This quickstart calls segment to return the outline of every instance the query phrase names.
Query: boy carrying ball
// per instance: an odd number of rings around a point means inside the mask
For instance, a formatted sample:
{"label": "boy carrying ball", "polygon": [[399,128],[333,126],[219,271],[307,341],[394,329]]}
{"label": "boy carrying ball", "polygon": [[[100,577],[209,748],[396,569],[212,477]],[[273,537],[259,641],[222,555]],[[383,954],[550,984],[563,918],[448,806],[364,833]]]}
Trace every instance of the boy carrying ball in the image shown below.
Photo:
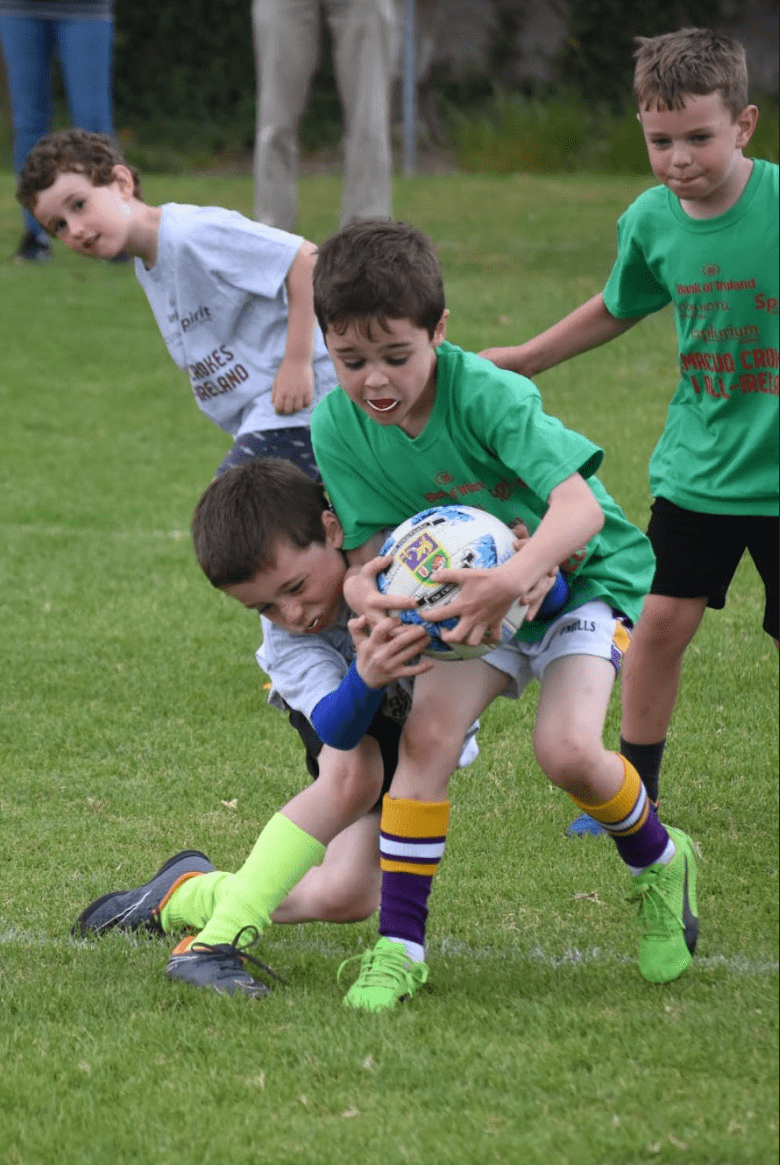
{"label": "boy carrying ball", "polygon": [[[595,475],[603,450],[542,411],[539,392],[531,382],[446,342],[447,315],[440,265],[430,241],[413,227],[385,220],[349,224],[321,246],[314,274],[315,309],[341,385],[314,412],[311,431],[318,464],[342,525],[344,546],[353,565],[344,589],[350,608],[365,616],[364,635],[399,602],[378,592],[376,581],[380,535],[414,513],[455,495],[511,524],[522,520],[531,535],[512,558],[491,570],[434,571],[434,580],[459,584],[460,593],[432,619],[460,617],[455,629],[442,632],[442,639],[474,646],[500,635],[500,622],[514,601],[529,605],[527,621],[514,641],[476,660],[440,662],[416,678],[411,712],[401,735],[398,763],[381,811],[382,896],[377,947],[360,957],[359,975],[344,999],[349,1007],[379,1012],[414,994],[428,978],[425,950],[428,896],[445,844],[449,819],[448,786],[465,730],[498,695],[517,697],[534,678],[541,688],[534,735],[535,754],[546,776],[606,827],[630,873],[640,908],[639,970],[648,981],[665,982],[680,976],[690,963],[697,937],[695,857],[687,835],[662,825],[631,762],[602,745],[603,724],[615,678],[652,576],[654,560],[649,541],[630,523]],[[560,563],[571,591],[566,606],[550,622],[534,619]]]}

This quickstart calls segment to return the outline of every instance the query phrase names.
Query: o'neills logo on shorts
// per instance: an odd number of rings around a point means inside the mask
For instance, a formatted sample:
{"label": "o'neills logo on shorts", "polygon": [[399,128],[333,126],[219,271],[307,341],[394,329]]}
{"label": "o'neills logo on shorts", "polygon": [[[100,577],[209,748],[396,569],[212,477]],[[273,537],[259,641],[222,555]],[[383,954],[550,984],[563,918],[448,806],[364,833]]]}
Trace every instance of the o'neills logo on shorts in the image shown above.
{"label": "o'neills logo on shorts", "polygon": [[558,633],[563,634],[571,633],[577,631],[582,631],[588,633],[592,633],[596,631],[596,623],[592,620],[576,619],[561,626]]}

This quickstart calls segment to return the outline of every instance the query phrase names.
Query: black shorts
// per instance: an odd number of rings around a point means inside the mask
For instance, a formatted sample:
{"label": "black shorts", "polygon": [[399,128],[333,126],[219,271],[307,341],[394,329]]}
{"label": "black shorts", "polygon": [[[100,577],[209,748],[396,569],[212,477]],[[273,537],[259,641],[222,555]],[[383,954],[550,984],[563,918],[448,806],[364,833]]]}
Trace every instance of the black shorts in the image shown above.
{"label": "black shorts", "polygon": [[778,638],[778,576],[779,570],[778,519],[774,517],[709,514],[689,511],[659,496],[654,502],[647,532],[656,556],[656,569],[650,593],[669,597],[688,598],[707,597],[707,606],[713,609],[722,609],[734,574],[745,550],[749,551],[765,587],[764,630],[774,638]]}
{"label": "black shorts", "polygon": [[[399,742],[403,725],[377,711],[365,734],[377,740],[383,763],[384,777],[380,797],[374,808],[381,807],[382,798],[388,791],[397,767]],[[323,743],[306,717],[299,711],[289,710],[289,723],[298,733],[304,745],[306,753],[306,768],[313,780],[319,776],[318,757],[323,747]]]}

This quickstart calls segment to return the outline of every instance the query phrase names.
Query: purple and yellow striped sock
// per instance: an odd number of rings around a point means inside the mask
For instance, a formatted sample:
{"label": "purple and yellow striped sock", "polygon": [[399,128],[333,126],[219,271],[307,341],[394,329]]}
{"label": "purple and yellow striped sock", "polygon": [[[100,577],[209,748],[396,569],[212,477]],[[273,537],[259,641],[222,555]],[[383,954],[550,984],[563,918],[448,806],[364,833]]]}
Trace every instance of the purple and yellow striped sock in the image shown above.
{"label": "purple and yellow striped sock", "polygon": [[423,959],[428,908],[427,904],[433,878],[444,850],[449,819],[450,802],[424,802],[386,796],[383,801],[380,828],[380,864],[382,872],[382,887],[379,929],[380,935],[405,944],[409,958]]}
{"label": "purple and yellow striped sock", "polygon": [[618,792],[607,803],[594,805],[572,797],[577,805],[601,824],[614,839],[619,853],[624,862],[634,870],[643,869],[661,860],[668,860],[675,853],[668,832],[658,818],[656,811],[636,770],[626,758],[621,756],[624,767],[624,780]]}

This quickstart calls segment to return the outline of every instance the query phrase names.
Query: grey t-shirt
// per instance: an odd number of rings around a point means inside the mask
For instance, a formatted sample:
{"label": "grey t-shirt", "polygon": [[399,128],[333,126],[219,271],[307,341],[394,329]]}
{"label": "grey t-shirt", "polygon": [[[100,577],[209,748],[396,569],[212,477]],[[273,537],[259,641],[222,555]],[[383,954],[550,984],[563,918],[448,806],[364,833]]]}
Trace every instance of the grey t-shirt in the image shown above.
{"label": "grey t-shirt", "polygon": [[249,220],[236,211],[171,203],[162,206],[156,265],[147,270],[138,258],[134,267],[173,360],[188,373],[194,397],[200,409],[222,429],[234,436],[249,432],[308,426],[313,408],[336,384],[336,377],[319,327],[315,325],[313,369],[314,389],[312,405],[291,415],[276,414],[270,397],[274,378],[286,349],[288,309],[285,279],[303,240],[299,236]]}
{"label": "grey t-shirt", "polygon": [[[263,642],[256,652],[257,662],[268,675],[272,684],[268,702],[276,708],[298,710],[311,722],[312,712],[319,702],[337,688],[346,674],[355,654],[354,645],[346,624],[351,614],[344,603],[336,627],[316,635],[296,635],[281,629],[262,616]],[[399,682],[388,687],[380,709],[386,715],[400,722],[406,719],[411,703],[411,683]]]}
{"label": "grey t-shirt", "polygon": [[[355,654],[354,644],[346,625],[351,613],[344,603],[336,627],[316,635],[296,635],[283,630],[261,616],[263,642],[256,652],[257,662],[270,678],[271,686],[268,701],[271,705],[282,710],[296,709],[310,721],[313,710],[321,700],[337,688],[346,674]],[[411,704],[412,683],[402,680],[388,686],[380,708],[383,714],[399,722],[406,720]],[[460,768],[472,762],[478,754],[476,736],[478,721],[468,730],[461,753]]]}

